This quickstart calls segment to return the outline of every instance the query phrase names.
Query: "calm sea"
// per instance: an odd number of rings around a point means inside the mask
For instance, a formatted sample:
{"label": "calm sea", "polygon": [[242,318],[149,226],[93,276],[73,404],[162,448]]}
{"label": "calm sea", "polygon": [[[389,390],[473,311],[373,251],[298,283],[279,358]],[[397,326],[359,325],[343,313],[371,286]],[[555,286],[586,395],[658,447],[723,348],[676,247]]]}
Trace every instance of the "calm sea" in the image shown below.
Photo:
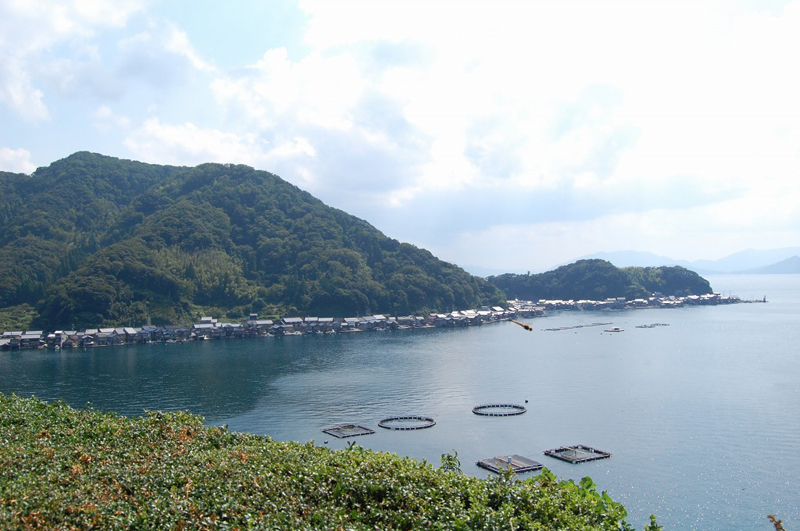
{"label": "calm sea", "polygon": [[[209,425],[227,424],[230,429],[268,435],[277,440],[315,440],[317,444],[342,449],[351,439],[368,448],[414,457],[439,465],[441,453],[457,451],[465,473],[484,478],[487,473],[474,464],[480,459],[515,453],[540,461],[561,477],[578,480],[587,475],[629,510],[628,522],[642,529],[652,512],[669,529],[772,529],[766,515],[775,513],[789,529],[800,529],[800,279],[798,275],[751,276],[708,276],[715,290],[749,299],[767,297],[768,303],[674,309],[603,312],[566,312],[528,321],[533,333],[511,323],[453,330],[422,330],[122,347],[92,350],[0,353],[0,391],[50,400],[60,398],[79,408],[89,402],[96,408],[135,416],[146,410],[188,410],[203,415]],[[580,443],[613,453],[612,459],[573,465],[543,455],[543,450]],[[381,419],[396,415],[421,415],[435,418],[435,427],[416,431],[389,431],[376,426]],[[516,403],[528,406],[524,415],[500,418],[474,416],[471,408],[482,403]],[[320,431],[335,423],[359,423],[376,430],[375,434],[341,441]],[[604,331],[613,325],[625,330],[617,334]],[[669,326],[636,328],[657,323]],[[571,327],[557,332],[546,328]]]}

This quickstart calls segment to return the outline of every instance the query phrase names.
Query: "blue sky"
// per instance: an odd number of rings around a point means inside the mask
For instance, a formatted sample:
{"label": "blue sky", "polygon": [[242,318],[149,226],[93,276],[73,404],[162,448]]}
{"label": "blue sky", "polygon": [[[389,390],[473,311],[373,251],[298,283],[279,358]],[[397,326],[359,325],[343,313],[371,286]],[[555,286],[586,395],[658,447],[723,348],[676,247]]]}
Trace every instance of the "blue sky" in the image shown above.
{"label": "blue sky", "polygon": [[800,6],[800,2],[743,0],[648,2],[568,0],[561,2],[331,1],[80,0],[66,1],[0,0],[0,170],[28,173],[79,150],[162,164],[194,165],[208,161],[242,163],[277,174],[329,204],[369,221],[389,236],[428,249],[439,257],[474,271],[538,271],[599,251],[640,250],[680,259],[716,259],[747,248],[765,249],[800,245]]}

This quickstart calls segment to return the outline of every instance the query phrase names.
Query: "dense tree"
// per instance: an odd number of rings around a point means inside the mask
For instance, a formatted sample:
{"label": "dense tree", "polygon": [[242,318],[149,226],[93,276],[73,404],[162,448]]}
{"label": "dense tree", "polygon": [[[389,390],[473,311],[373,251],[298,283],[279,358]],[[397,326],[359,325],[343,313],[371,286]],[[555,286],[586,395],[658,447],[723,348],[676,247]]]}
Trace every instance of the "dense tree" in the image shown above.
{"label": "dense tree", "polygon": [[0,183],[0,308],[28,303],[40,312],[39,326],[88,326],[188,320],[211,309],[232,316],[254,311],[335,316],[443,311],[500,302],[504,296],[494,286],[434,257],[429,252],[387,237],[364,221],[327,206],[314,197],[270,173],[239,165],[205,164],[192,168],[151,165],[82,152],[39,169],[31,176],[1,173]]}
{"label": "dense tree", "polygon": [[562,266],[552,271],[532,275],[506,274],[489,277],[488,281],[503,291],[508,297],[535,301],[545,299],[580,300],[602,300],[612,297],[624,297],[628,299],[647,297],[655,293],[667,295],[698,295],[712,292],[709,282],[695,273],[679,266],[618,268],[609,262],[597,259],[578,261],[572,264]]}

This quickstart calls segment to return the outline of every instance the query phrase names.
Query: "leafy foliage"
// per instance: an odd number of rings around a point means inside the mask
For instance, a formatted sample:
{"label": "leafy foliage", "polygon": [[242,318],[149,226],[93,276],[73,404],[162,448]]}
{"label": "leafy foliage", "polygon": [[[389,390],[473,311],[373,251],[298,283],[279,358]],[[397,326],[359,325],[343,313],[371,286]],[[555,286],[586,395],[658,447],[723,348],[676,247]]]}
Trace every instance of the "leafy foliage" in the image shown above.
{"label": "leafy foliage", "polygon": [[489,277],[488,281],[504,291],[508,297],[529,300],[553,299],[572,300],[604,300],[611,297],[624,297],[628,299],[645,298],[656,292],[668,295],[698,295],[712,292],[710,283],[695,273],[680,266],[618,268],[606,260],[592,259],[578,261],[545,273],[530,275],[507,274]]}
{"label": "leafy foliage", "polygon": [[239,165],[206,164],[191,168],[151,165],[81,152],[37,170],[32,176],[2,173],[0,182],[0,308],[27,304],[40,312],[36,327],[69,327],[178,322],[188,321],[212,308],[226,316],[241,316],[251,312],[332,316],[417,313],[468,308],[502,301],[502,293],[485,281],[437,259],[427,251],[388,238],[366,222],[332,208],[272,174]]}
{"label": "leafy foliage", "polygon": [[537,477],[521,481],[500,477],[482,480],[395,455],[369,451],[355,445],[337,452],[308,443],[279,443],[263,437],[229,432],[225,427],[203,428],[202,419],[191,414],[150,412],[139,418],[127,418],[90,409],[74,410],[61,403],[47,404],[34,398],[0,397],[0,483],[0,528],[34,528],[118,529],[123,528],[293,528],[401,529],[424,528],[455,529],[629,529],[624,508],[605,493],[598,493],[589,477],[578,483],[558,480],[546,469]]}

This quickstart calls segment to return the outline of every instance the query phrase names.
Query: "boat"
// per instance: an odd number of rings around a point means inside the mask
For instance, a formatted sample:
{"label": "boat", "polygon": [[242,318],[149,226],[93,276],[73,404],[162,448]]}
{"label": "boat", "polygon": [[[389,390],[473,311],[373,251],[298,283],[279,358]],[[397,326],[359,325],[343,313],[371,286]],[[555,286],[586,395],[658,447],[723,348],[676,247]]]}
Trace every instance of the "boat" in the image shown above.
{"label": "boat", "polygon": [[624,330],[618,327],[612,327],[614,328],[606,329],[605,332],[621,332]]}

